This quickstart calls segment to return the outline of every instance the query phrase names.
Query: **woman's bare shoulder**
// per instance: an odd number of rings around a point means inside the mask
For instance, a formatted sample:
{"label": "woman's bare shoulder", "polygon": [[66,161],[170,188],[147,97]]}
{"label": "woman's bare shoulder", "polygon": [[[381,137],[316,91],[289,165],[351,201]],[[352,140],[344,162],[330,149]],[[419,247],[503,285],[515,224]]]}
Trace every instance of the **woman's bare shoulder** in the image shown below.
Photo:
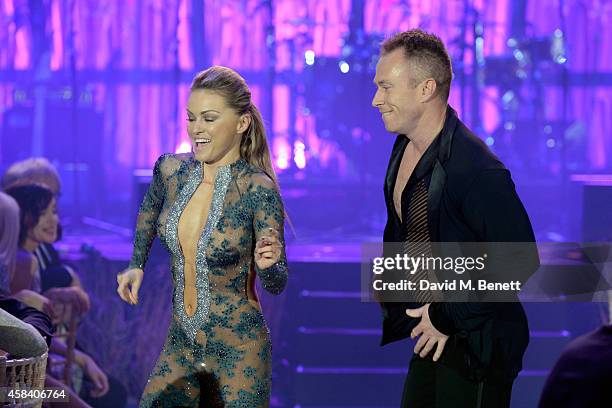
{"label": "woman's bare shoulder", "polygon": [[18,249],[16,257],[16,267],[17,271],[27,271],[31,273],[36,271],[38,268],[38,261],[34,255],[22,249]]}

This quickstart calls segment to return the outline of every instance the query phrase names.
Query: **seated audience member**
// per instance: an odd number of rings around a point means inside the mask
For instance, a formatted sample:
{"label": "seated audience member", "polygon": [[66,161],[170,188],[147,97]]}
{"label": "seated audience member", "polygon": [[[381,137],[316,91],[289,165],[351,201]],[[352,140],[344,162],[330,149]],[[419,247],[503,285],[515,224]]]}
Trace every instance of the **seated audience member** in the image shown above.
{"label": "seated audience member", "polygon": [[[6,355],[10,358],[24,358],[36,356],[46,352],[52,341],[51,335],[53,328],[50,316],[32,307],[27,306],[15,298],[6,296],[10,291],[10,282],[15,273],[16,260],[20,227],[20,211],[18,205],[12,197],[0,191],[0,280],[1,284],[0,291],[0,354]],[[60,408],[92,408],[70,389],[67,389],[70,400],[69,404],[62,404]],[[62,383],[47,375],[45,381],[45,387],[61,387]],[[45,304],[49,306],[50,302],[45,302],[43,297],[29,290],[31,302],[36,303],[36,295],[40,305]],[[58,402],[49,405],[59,407]]]}
{"label": "seated audience member", "polygon": [[33,308],[27,307],[15,299],[8,297],[10,280],[14,276],[19,233],[19,207],[15,200],[7,194],[0,192],[0,349],[9,353],[9,358],[25,358],[39,356],[46,352],[51,340],[52,324],[47,315]]}
{"label": "seated audience member", "polygon": [[14,273],[15,269],[16,256],[18,245],[19,223],[19,209],[18,205],[12,197],[4,193],[0,192],[0,295],[10,293],[9,283]]}
{"label": "seated audience member", "polygon": [[[74,306],[73,311],[78,314],[86,313],[88,307],[81,307],[82,303],[73,296],[74,292],[65,292],[66,288],[50,288],[43,293],[38,259],[35,255],[36,250],[43,244],[51,244],[56,241],[57,236],[58,218],[56,208],[56,197],[51,190],[42,185],[31,184],[29,185],[17,185],[9,188],[5,191],[16,200],[20,208],[20,229],[16,268],[10,283],[11,293],[25,303],[50,314],[52,318],[57,318],[55,306],[68,303]],[[125,389],[116,379],[108,377],[99,367],[91,356],[77,349],[75,353],[74,381],[77,391],[86,402],[93,407],[115,406],[124,407],[127,397]],[[66,356],[66,344],[58,338],[51,342],[50,352]]]}
{"label": "seated audience member", "polygon": [[[50,298],[60,302],[72,304],[73,309],[85,312],[89,310],[90,304],[89,296],[83,289],[77,274],[69,266],[62,263],[52,243],[42,242],[34,252],[38,265],[38,272],[41,290]],[[2,177],[2,188],[6,190],[19,185],[36,184],[42,185],[50,189],[57,200],[61,193],[61,183],[58,172],[52,164],[45,158],[31,158],[12,164]],[[61,229],[58,223],[58,237]]]}
{"label": "seated audience member", "polygon": [[573,340],[565,349],[549,375],[543,390],[539,404],[539,408],[553,408],[562,407],[566,408],[607,407],[612,406],[612,325],[604,325],[596,330]]}

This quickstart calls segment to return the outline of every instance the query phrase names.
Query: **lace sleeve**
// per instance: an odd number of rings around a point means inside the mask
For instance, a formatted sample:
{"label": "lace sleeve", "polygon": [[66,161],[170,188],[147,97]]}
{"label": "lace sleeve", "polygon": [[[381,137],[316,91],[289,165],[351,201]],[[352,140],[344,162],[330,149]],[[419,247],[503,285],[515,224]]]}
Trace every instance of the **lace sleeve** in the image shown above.
{"label": "lace sleeve", "polygon": [[152,181],[140,206],[134,239],[133,251],[130,263],[128,268],[139,268],[143,269],[146,263],[152,243],[156,235],[156,226],[158,217],[163,205],[166,193],[166,188],[163,173],[162,175],[161,167],[166,155],[162,155],[156,162],[154,168]]}
{"label": "lace sleeve", "polygon": [[268,228],[272,228],[278,231],[282,247],[280,259],[273,265],[264,269],[259,269],[255,263],[255,269],[261,281],[263,288],[269,292],[276,295],[282,292],[286,285],[288,278],[288,270],[286,258],[284,234],[284,209],[281,197],[273,181],[266,176],[262,176],[253,187],[254,209],[255,209],[253,223],[256,241],[265,233]]}

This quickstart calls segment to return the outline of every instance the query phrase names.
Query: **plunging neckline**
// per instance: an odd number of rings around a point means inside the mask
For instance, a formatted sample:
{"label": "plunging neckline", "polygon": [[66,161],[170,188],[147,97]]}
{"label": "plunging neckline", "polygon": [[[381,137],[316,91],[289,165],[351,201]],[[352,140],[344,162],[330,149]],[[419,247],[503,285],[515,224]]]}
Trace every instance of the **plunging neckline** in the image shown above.
{"label": "plunging neckline", "polygon": [[178,224],[185,209],[203,180],[202,163],[192,158],[190,159],[196,163],[190,172],[186,183],[179,191],[176,199],[169,212],[166,230],[169,246],[173,254],[173,268],[175,275],[174,306],[180,322],[189,338],[195,340],[196,333],[207,320],[210,307],[210,294],[208,274],[209,270],[206,255],[212,234],[221,216],[227,191],[233,176],[231,171],[237,166],[243,166],[246,162],[241,158],[233,163],[225,165],[219,167],[214,181],[212,197],[207,217],[197,243],[195,257],[195,288],[196,292],[195,309],[192,315],[187,315],[185,308],[185,258],[178,234]]}
{"label": "plunging neckline", "polygon": [[[212,182],[208,183],[204,181],[203,167],[201,162],[192,157],[191,160],[195,161],[195,168],[190,171],[197,173],[198,178],[196,188],[191,192],[187,198],[185,205],[181,206],[178,216],[177,233],[178,249],[182,258],[184,258],[184,253],[179,237],[178,228],[180,224],[180,220],[185,210],[193,198],[198,188],[203,184],[211,184],[213,189],[206,219],[202,228],[199,234],[198,242],[203,238],[203,234],[207,229],[211,220],[211,211],[217,190],[217,180],[220,174],[223,169],[231,168],[244,159],[240,158],[234,162],[217,167],[217,172]],[[196,258],[197,256],[197,245],[196,247]]]}
{"label": "plunging neckline", "polygon": [[[210,201],[202,206],[202,213],[206,207],[206,214],[203,224],[200,219],[197,227],[200,231],[193,231],[196,233],[193,238],[197,237],[197,241],[194,248],[189,247],[190,265],[190,274],[191,280],[194,284],[189,286],[189,290],[193,285],[194,297],[191,302],[186,302],[186,294],[188,290],[187,283],[187,276],[186,263],[183,264],[183,272],[185,276],[185,280],[183,286],[183,303],[182,308],[187,317],[192,317],[196,314],[198,307],[198,290],[195,282],[198,276],[197,271],[197,265],[198,249],[200,240],[204,239],[204,234],[211,222],[211,210],[215,192],[215,184],[219,169],[218,169],[211,184],[204,181],[204,174],[202,170],[198,170],[200,173],[200,181],[195,189],[180,212],[178,219],[177,232],[178,247],[182,258],[185,260],[185,254],[181,238],[181,228],[182,218],[190,204],[195,199],[199,189],[206,185],[212,185],[212,191],[210,195]],[[187,227],[190,222],[186,219],[183,229]],[[185,242],[187,243],[193,236],[189,236]],[[194,209],[195,213],[200,212],[200,209]]]}

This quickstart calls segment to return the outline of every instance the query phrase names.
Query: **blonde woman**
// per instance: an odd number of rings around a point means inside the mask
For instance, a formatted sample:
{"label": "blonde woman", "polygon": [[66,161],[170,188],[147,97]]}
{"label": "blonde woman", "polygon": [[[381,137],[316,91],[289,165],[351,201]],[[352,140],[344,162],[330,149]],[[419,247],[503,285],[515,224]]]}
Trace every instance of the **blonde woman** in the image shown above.
{"label": "blonde woman", "polygon": [[285,288],[288,274],[283,239],[284,210],[270,156],[260,113],[252,101],[249,89],[243,78],[229,68],[214,66],[198,74],[193,81],[187,107],[188,132],[193,146],[192,154],[162,155],[155,164],[153,180],[141,206],[137,224],[133,256],[128,270],[118,276],[118,294],[128,303],[137,304],[144,267],[153,238],[157,234],[172,256],[172,270],[174,281],[173,316],[164,348],[150,377],[140,403],[140,407],[153,407],[213,405],[214,394],[218,394],[218,404],[228,407],[268,407],[271,383],[271,343],[266,323],[261,312],[254,281],[257,274],[264,288],[275,295]]}
{"label": "blonde woman", "polygon": [[20,219],[19,218],[19,207],[15,200],[10,196],[0,191],[0,295],[10,293],[10,289],[9,285],[15,270],[18,243]]}

